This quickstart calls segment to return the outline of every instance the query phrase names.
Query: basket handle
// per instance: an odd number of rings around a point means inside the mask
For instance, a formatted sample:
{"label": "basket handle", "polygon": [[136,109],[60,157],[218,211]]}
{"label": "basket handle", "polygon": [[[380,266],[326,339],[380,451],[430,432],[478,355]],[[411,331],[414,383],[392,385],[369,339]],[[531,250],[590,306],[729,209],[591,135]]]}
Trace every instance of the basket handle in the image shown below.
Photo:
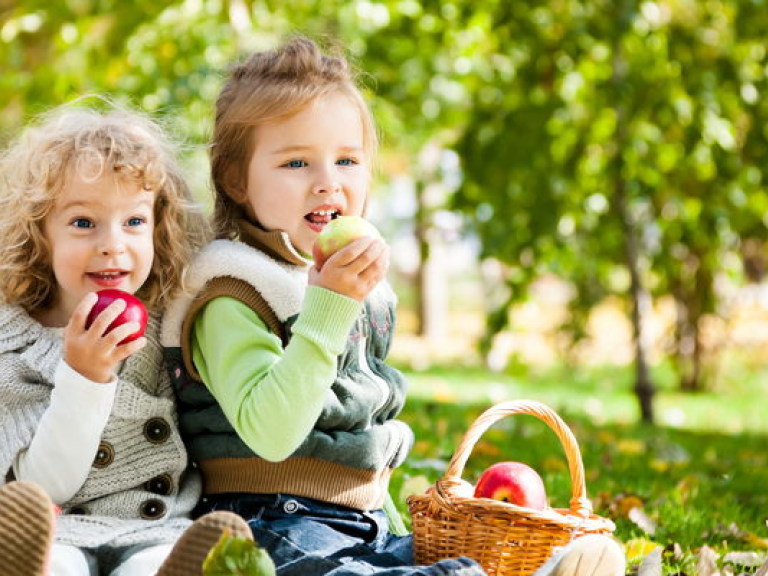
{"label": "basket handle", "polygon": [[579,516],[586,518],[592,514],[592,505],[586,494],[585,475],[580,451],[574,435],[565,423],[551,408],[537,401],[523,400],[502,402],[484,411],[473,423],[467,431],[452,458],[443,479],[461,478],[463,471],[472,449],[483,433],[494,424],[505,416],[516,414],[525,414],[533,416],[543,421],[554,431],[564,448],[569,468],[572,488],[572,497],[570,503],[570,510]]}

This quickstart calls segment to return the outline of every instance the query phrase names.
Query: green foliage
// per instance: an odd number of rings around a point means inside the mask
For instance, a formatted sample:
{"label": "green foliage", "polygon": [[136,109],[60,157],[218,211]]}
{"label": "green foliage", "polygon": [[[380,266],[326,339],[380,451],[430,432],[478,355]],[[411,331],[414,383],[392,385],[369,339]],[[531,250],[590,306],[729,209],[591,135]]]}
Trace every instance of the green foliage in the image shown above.
{"label": "green foliage", "polygon": [[[645,285],[657,295],[672,294],[686,313],[681,317],[685,329],[696,333],[705,315],[717,312],[716,278],[721,274],[740,275],[738,255],[741,239],[765,235],[765,180],[761,163],[768,144],[766,99],[758,97],[768,89],[768,56],[754,20],[768,24],[768,11],[758,13],[751,2],[727,0],[711,2],[555,2],[544,6],[534,1],[495,5],[488,10],[494,33],[489,37],[486,58],[497,64],[483,73],[484,86],[472,92],[471,115],[458,143],[466,178],[452,205],[468,215],[482,239],[483,255],[506,263],[512,298],[502,306],[502,312],[525,297],[528,284],[545,272],[572,280],[578,292],[571,304],[582,312],[609,294],[627,295],[628,286],[616,269],[638,265]],[[627,260],[627,234],[637,234],[642,249],[638,263]],[[504,328],[497,321],[490,330]]]}
{"label": "green foliage", "polygon": [[[608,295],[629,298],[628,267],[636,268],[645,287],[655,295],[674,295],[681,312],[676,349],[686,351],[685,338],[697,340],[701,323],[719,307],[716,283],[723,277],[741,279],[740,252],[747,243],[761,245],[768,209],[763,163],[768,153],[768,53],[763,36],[768,23],[765,0],[656,0],[557,0],[552,2],[491,0],[480,5],[466,0],[369,0],[279,3],[248,0],[64,1],[23,0],[0,5],[0,104],[0,142],[11,136],[32,114],[87,93],[104,93],[170,119],[185,143],[194,188],[201,197],[208,184],[205,148],[211,128],[213,101],[228,65],[249,51],[270,46],[290,34],[301,33],[342,45],[360,71],[382,130],[387,178],[408,171],[421,190],[438,176],[422,157],[429,146],[453,147],[460,155],[463,184],[422,215],[426,226],[443,201],[464,216],[469,231],[481,238],[481,255],[504,263],[509,296],[488,316],[489,337],[508,326],[508,309],[526,296],[531,282],[548,272],[574,283],[573,314],[563,328],[580,337],[589,310]],[[637,238],[641,250],[635,260],[628,256],[628,239]]]}

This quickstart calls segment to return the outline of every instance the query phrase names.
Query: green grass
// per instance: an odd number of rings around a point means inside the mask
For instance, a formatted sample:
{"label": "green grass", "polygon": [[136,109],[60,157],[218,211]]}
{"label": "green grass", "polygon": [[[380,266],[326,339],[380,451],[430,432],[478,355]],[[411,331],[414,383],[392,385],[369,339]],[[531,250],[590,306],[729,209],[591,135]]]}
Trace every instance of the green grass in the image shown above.
{"label": "green grass", "polygon": [[[406,512],[405,497],[440,478],[467,428],[483,410],[498,402],[526,398],[547,403],[566,421],[578,440],[587,479],[587,490],[594,503],[596,513],[614,520],[620,540],[646,539],[665,547],[664,566],[665,574],[695,573],[695,554],[703,544],[713,548],[722,556],[729,551],[755,551],[763,555],[768,544],[768,415],[765,407],[768,396],[768,372],[740,363],[722,373],[718,391],[685,395],[675,390],[672,375],[662,367],[653,372],[659,388],[655,403],[658,423],[655,427],[639,424],[637,403],[632,391],[632,370],[623,368],[555,369],[496,375],[478,368],[448,367],[416,372],[403,368],[412,385],[403,418],[413,427],[417,442],[407,462],[393,477],[392,492],[401,511]],[[526,461],[543,475],[552,506],[567,507],[570,494],[570,480],[562,447],[546,424],[530,416],[509,416],[490,429],[476,445],[462,477],[473,483],[485,467],[498,460]],[[640,507],[656,526],[654,533],[648,533],[625,514],[633,506]],[[681,553],[673,555],[676,544]]]}

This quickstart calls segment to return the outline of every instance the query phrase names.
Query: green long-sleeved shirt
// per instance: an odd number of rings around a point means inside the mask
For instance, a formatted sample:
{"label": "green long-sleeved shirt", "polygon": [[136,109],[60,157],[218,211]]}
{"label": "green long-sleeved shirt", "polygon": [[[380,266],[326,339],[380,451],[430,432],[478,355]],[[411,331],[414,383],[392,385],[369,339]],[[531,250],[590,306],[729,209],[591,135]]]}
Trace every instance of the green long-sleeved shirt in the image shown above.
{"label": "green long-sleeved shirt", "polygon": [[302,310],[292,329],[292,339],[285,348],[256,313],[240,301],[227,297],[216,298],[206,305],[195,320],[192,336],[192,356],[201,378],[217,401],[240,438],[257,454],[266,460],[280,461],[292,454],[310,432],[322,410],[326,394],[335,380],[337,372],[337,356],[343,352],[350,331],[361,310],[362,303],[322,288],[310,286],[307,290]]}

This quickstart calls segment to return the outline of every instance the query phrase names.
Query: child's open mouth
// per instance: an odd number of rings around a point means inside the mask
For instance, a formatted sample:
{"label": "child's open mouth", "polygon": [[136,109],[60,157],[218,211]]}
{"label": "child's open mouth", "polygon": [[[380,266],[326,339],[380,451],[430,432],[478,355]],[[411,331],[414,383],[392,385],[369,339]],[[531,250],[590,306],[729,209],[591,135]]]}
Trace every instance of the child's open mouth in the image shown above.
{"label": "child's open mouth", "polygon": [[340,210],[336,209],[322,209],[324,210],[319,210],[308,213],[304,218],[309,222],[312,229],[318,232],[332,220],[341,215]]}

